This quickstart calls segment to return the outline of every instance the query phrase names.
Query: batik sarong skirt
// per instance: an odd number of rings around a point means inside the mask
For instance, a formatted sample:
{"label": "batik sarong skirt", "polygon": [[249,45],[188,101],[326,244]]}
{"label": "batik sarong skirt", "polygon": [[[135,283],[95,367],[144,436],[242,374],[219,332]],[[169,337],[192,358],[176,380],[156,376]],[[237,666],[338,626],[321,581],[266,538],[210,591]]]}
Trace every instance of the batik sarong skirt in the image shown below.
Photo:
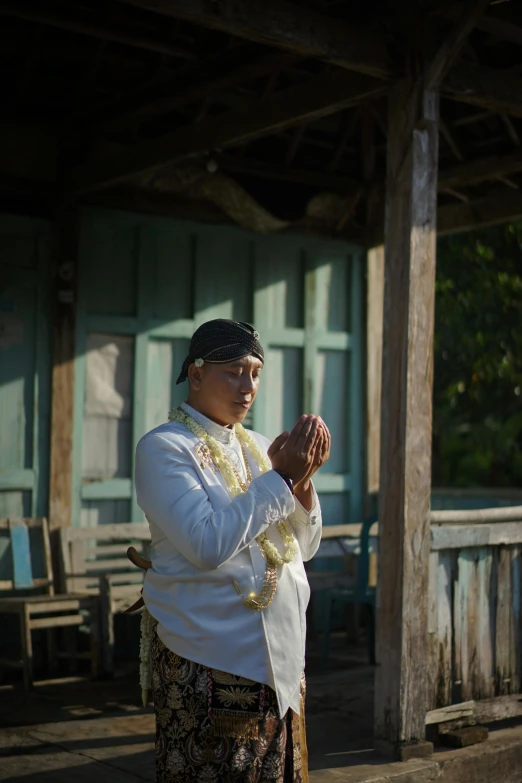
{"label": "batik sarong skirt", "polygon": [[304,723],[304,677],[302,683],[301,716],[291,710],[282,718],[279,713],[275,691],[269,687],[192,662],[169,651],[154,632],[151,654],[152,674],[152,690],[156,719],[156,783],[308,783],[306,739]]}

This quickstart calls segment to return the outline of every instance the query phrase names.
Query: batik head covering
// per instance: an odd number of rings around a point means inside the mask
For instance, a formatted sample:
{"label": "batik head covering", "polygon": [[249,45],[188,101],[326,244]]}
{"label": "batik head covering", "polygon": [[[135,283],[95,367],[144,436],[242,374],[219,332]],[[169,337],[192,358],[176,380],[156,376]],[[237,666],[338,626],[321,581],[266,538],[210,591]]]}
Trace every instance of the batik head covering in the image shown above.
{"label": "batik head covering", "polygon": [[193,335],[190,344],[189,353],[184,362],[179,376],[177,380],[177,385],[187,379],[189,364],[203,362],[216,363],[226,363],[235,361],[251,354],[264,362],[264,352],[259,340],[259,334],[250,324],[226,319],[215,319],[202,324]]}

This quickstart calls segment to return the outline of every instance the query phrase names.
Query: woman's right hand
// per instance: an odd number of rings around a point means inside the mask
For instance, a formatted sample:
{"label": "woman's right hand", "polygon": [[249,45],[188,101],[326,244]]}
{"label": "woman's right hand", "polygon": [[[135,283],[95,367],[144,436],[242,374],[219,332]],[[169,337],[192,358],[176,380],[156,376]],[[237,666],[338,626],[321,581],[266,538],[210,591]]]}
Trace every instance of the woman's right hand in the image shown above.
{"label": "woman's right hand", "polygon": [[274,470],[287,474],[295,484],[299,483],[307,476],[314,458],[316,439],[319,431],[320,421],[318,417],[310,415],[303,415],[298,421],[290,434],[284,433],[274,440],[268,450],[268,454]]}

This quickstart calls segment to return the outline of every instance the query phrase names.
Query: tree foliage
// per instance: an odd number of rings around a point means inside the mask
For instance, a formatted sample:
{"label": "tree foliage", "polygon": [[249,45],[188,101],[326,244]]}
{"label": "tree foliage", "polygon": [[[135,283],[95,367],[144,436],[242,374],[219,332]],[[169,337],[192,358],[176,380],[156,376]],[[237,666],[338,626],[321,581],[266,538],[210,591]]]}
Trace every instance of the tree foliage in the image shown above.
{"label": "tree foliage", "polygon": [[438,250],[436,295],[433,457],[433,482],[435,486],[521,486],[522,470],[522,222],[441,239]]}

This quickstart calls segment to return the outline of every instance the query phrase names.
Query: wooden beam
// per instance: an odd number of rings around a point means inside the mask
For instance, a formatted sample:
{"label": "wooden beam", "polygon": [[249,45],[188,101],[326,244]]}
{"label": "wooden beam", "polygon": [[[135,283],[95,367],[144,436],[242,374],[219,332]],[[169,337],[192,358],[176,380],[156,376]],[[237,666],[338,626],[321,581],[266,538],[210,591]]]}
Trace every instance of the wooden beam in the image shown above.
{"label": "wooden beam", "polygon": [[484,226],[497,224],[522,218],[522,195],[519,191],[500,189],[487,197],[473,201],[467,204],[463,203],[440,206],[438,212],[438,232],[442,235],[474,230]]}
{"label": "wooden beam", "polygon": [[390,91],[385,230],[385,283],[384,296],[381,447],[379,513],[380,528],[377,615],[377,657],[374,730],[376,747],[391,751],[395,758],[404,758],[404,745],[411,745],[412,753],[430,751],[429,744],[424,743],[427,696],[428,574],[430,543],[430,518],[432,401],[438,139],[438,94],[423,91],[421,77],[414,81],[402,80]]}
{"label": "wooden beam", "polygon": [[379,489],[379,478],[381,406],[381,393],[383,317],[384,274],[384,246],[380,245],[369,250],[367,256],[367,307],[366,330],[366,353],[367,357],[366,388],[367,411],[366,418],[367,444],[367,489],[369,493],[377,493]]}
{"label": "wooden beam", "polygon": [[187,66],[171,73],[168,77],[133,90],[100,107],[88,109],[77,119],[84,117],[97,126],[112,131],[128,126],[130,122],[146,119],[175,110],[192,103],[196,103],[221,91],[228,90],[277,70],[288,68],[299,60],[296,56],[278,51],[252,55],[245,51],[244,46],[239,46],[208,58],[193,66]]}
{"label": "wooden beam", "polygon": [[[244,0],[240,4],[230,0],[223,0],[218,4],[202,0],[122,0],[128,4],[168,16],[189,21],[200,26],[221,30],[242,38],[284,49],[303,56],[321,59],[339,66],[385,79],[392,79],[395,70],[387,54],[387,40],[373,31],[361,27],[355,23],[328,18],[283,0]],[[444,94],[452,98],[490,109],[497,112],[522,116],[522,81],[493,70],[472,65],[459,65],[445,75],[441,88]],[[468,13],[468,17],[454,26],[452,37],[444,44],[432,66],[434,79],[446,70],[440,64],[446,58],[450,63],[464,41],[470,24],[476,24],[483,0],[476,0],[475,10]]]}
{"label": "wooden beam", "polygon": [[464,161],[464,157],[454,136],[447,125],[447,124],[440,120],[440,130],[452,152],[455,157],[460,161]]}
{"label": "wooden beam", "polygon": [[520,137],[510,118],[506,114],[501,115],[501,119],[505,127],[509,137],[516,146],[520,146]]}
{"label": "wooden beam", "polygon": [[284,0],[244,0],[238,3],[233,0],[222,0],[218,3],[210,3],[206,0],[124,0],[127,4],[236,36],[260,43],[286,49],[300,55],[321,59],[355,71],[382,78],[390,78],[392,71],[384,40],[374,31],[365,28],[355,22],[346,22],[336,19],[328,19],[297,4],[288,3]]}
{"label": "wooden beam", "polygon": [[360,116],[360,110],[355,110],[346,116],[342,125],[342,132],[339,144],[328,166],[328,171],[335,171],[345,153],[347,144],[355,133],[356,126]]}
{"label": "wooden beam", "polygon": [[[522,47],[522,26],[518,24],[488,14],[483,16],[476,21],[475,26],[479,29],[501,40],[516,44]],[[440,11],[434,11],[446,17],[455,19],[458,12],[456,9],[446,8]]]}
{"label": "wooden beam", "polygon": [[297,169],[265,161],[242,157],[237,157],[224,153],[215,157],[219,167],[228,172],[242,174],[268,179],[291,182],[317,188],[353,195],[360,187],[360,182],[353,178],[326,173],[320,170],[304,169]]}
{"label": "wooden beam", "polygon": [[16,3],[0,2],[0,15],[21,19],[74,32],[99,39],[119,43],[173,57],[189,60],[196,60],[196,54],[165,39],[145,34],[138,29],[132,28],[127,25],[120,19],[114,27],[72,14],[64,10],[58,11],[46,7],[42,2],[37,5],[21,3],[16,0]]}
{"label": "wooden beam", "polygon": [[496,113],[522,117],[522,79],[514,75],[475,65],[461,64],[454,68],[447,74],[441,87],[441,92],[446,96],[455,100],[484,108]]}
{"label": "wooden beam", "polygon": [[438,89],[444,77],[456,60],[469,35],[489,4],[490,0],[468,0],[462,9],[460,15],[444,38],[443,42],[427,67],[424,78],[425,89],[429,90]]}
{"label": "wooden beam", "polygon": [[439,177],[439,188],[444,189],[472,185],[485,181],[507,176],[522,171],[522,150],[517,150],[513,152],[501,155],[494,155],[446,168],[441,171]]}
{"label": "wooden beam", "polygon": [[261,103],[256,103],[216,117],[209,117],[197,125],[182,128],[165,136],[133,146],[113,157],[93,160],[73,170],[68,185],[74,192],[83,193],[96,190],[165,165],[209,150],[230,147],[329,115],[364,101],[369,97],[381,94],[386,89],[382,82],[366,76],[337,70],[330,73],[317,76],[301,85],[276,92]]}
{"label": "wooden beam", "polygon": [[54,292],[52,390],[51,415],[50,474],[49,504],[51,530],[72,525],[73,489],[73,428],[75,331],[76,309],[77,237],[76,214],[73,209],[63,209],[56,217],[54,227],[54,245],[56,274]]}

